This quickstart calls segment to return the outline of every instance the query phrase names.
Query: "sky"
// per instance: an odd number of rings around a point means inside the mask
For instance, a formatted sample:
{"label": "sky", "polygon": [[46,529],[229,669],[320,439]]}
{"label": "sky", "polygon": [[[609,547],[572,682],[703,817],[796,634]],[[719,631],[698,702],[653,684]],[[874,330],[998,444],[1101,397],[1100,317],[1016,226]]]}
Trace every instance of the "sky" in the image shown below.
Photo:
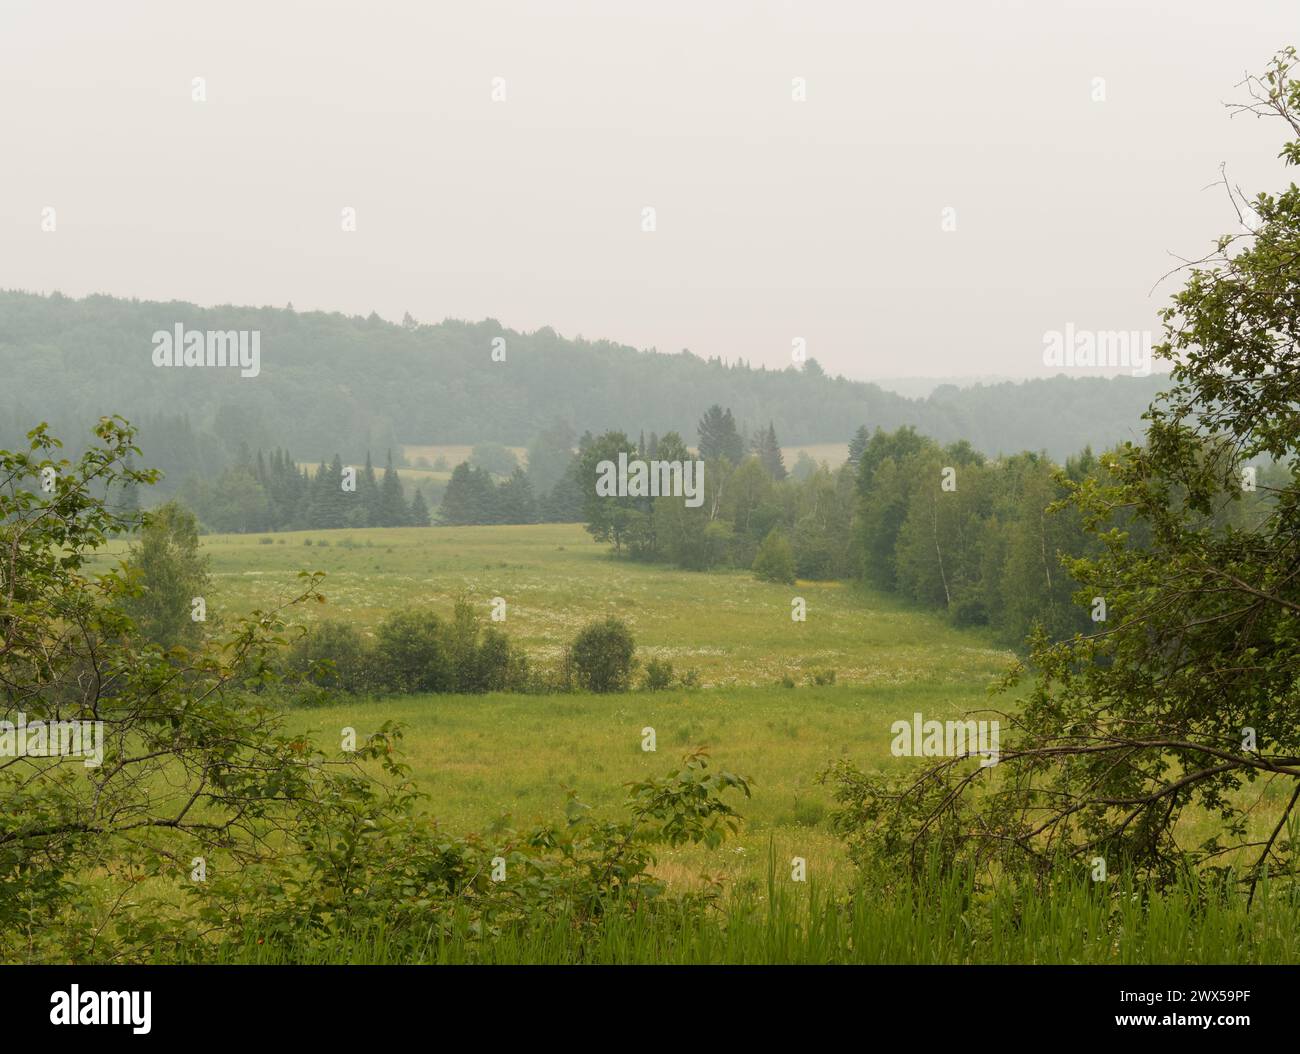
{"label": "sky", "polygon": [[1236,225],[1219,170],[1249,193],[1286,186],[1280,124],[1228,114],[1243,77],[1300,37],[1296,0],[1061,2],[627,2],[130,2],[0,0],[0,288],[219,304],[264,304],[422,320],[497,318],[503,325],[784,368],[798,339],[828,372],[855,378],[1055,374],[1043,356],[1048,331],[1151,331],[1178,282],[1161,277]]}

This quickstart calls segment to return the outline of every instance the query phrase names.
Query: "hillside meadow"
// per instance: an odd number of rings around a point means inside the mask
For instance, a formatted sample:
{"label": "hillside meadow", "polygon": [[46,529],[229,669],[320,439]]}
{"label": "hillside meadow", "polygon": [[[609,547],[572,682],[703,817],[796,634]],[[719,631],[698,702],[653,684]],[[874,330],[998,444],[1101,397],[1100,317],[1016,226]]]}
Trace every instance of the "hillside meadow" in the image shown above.
{"label": "hillside meadow", "polygon": [[[569,788],[594,807],[616,807],[629,780],[665,771],[690,748],[707,745],[716,763],[754,779],[754,798],[739,807],[747,821],[739,837],[713,852],[696,847],[664,854],[659,870],[675,882],[694,883],[702,872],[757,881],[765,872],[770,845],[781,860],[803,856],[812,874],[838,884],[849,877],[841,844],[825,823],[831,795],[814,777],[842,755],[870,768],[910,763],[890,756],[890,724],[917,711],[940,720],[991,705],[986,689],[1014,657],[979,633],[952,629],[941,618],[840,582],[799,582],[793,587],[758,582],[747,572],[698,573],[615,559],[577,524],[376,529],[203,537],[214,583],[207,604],[209,622],[280,604],[294,595],[299,570],[324,570],[326,603],[297,608],[296,622],[343,619],[369,633],[392,609],[423,605],[448,614],[457,595],[468,595],[488,619],[491,597],[507,600],[506,630],[537,664],[557,665],[569,640],[584,623],[610,614],[626,620],[636,637],[639,662],[666,658],[678,674],[696,670],[700,687],[649,693],[349,698],[328,706],[291,710],[290,723],[328,745],[348,726],[363,736],[389,719],[405,725],[404,752],[438,822],[458,832],[483,828],[508,813],[517,823],[558,814]],[[791,621],[791,600],[797,595],[807,604],[807,622]],[[656,751],[641,750],[644,728],[655,729]]]}
{"label": "hillside meadow", "polygon": [[[616,559],[575,524],[373,529],[203,537],[214,584],[207,601],[210,622],[275,606],[294,596],[300,570],[324,570],[326,603],[296,609],[294,621],[346,620],[368,634],[392,609],[420,605],[448,614],[458,596],[468,597],[488,619],[492,597],[506,600],[505,629],[536,664],[556,666],[577,629],[593,619],[615,614],[633,628],[639,661],[668,660],[678,675],[695,670],[699,687],[608,695],[577,693],[339,697],[325,706],[291,708],[288,723],[328,746],[351,727],[361,738],[390,719],[404,725],[403,751],[434,818],[456,833],[559,815],[568,791],[611,815],[628,781],[664,772],[689,749],[706,745],[716,764],[753,779],[754,796],[739,807],[746,820],[740,835],[716,850],[693,847],[663,852],[657,872],[676,885],[691,886],[707,873],[738,889],[755,889],[765,881],[770,856],[785,866],[795,855],[806,859],[810,877],[839,888],[852,878],[842,845],[827,823],[832,798],[815,776],[838,757],[874,771],[918,762],[890,755],[890,724],[918,712],[940,721],[987,708],[1014,709],[1015,697],[990,697],[989,688],[1016,657],[981,631],[953,628],[942,618],[848,583],[799,581],[794,587],[762,583],[745,571],[698,573]],[[1282,807],[1282,788],[1259,784],[1242,792],[1255,804],[1253,826],[1265,832]],[[790,619],[794,596],[806,601],[807,621]],[[1189,838],[1208,832],[1208,818],[1186,825]],[[654,729],[656,751],[641,749],[645,729]],[[120,541],[100,561],[121,556]]]}

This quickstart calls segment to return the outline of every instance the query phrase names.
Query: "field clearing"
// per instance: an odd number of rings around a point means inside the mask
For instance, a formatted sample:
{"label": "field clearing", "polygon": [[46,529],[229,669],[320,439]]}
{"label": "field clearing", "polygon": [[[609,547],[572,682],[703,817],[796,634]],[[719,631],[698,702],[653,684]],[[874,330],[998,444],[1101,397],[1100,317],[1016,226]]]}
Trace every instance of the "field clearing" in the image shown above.
{"label": "field clearing", "polygon": [[[870,771],[920,763],[890,755],[890,724],[918,713],[943,721],[986,708],[1015,709],[1015,698],[990,698],[987,690],[1014,658],[982,631],[953,629],[943,618],[854,586],[836,582],[760,583],[745,571],[691,572],[615,559],[577,524],[371,529],[203,537],[215,585],[207,599],[210,622],[282,604],[296,594],[299,570],[323,570],[326,604],[297,608],[292,619],[307,625],[326,618],[346,620],[368,634],[393,609],[423,605],[448,615],[457,596],[467,596],[487,620],[493,596],[507,600],[506,632],[539,664],[555,666],[578,628],[595,618],[616,614],[633,628],[640,662],[668,658],[677,674],[696,669],[702,687],[652,693],[344,698],[325,707],[289,711],[288,722],[329,748],[349,726],[362,737],[392,719],[406,727],[402,749],[437,821],[456,833],[485,829],[507,813],[518,827],[540,818],[558,819],[569,788],[605,815],[613,815],[627,781],[665,773],[691,748],[707,745],[716,764],[754,779],[754,799],[736,804],[747,821],[739,837],[712,851],[690,847],[663,853],[658,871],[675,884],[693,884],[704,871],[749,888],[765,880],[770,844],[781,862],[804,856],[811,875],[830,888],[842,886],[851,873],[840,841],[827,827],[830,793],[814,777],[842,756]],[[1284,788],[1260,783],[1239,793],[1255,805],[1250,827],[1264,836],[1283,805]],[[1211,833],[1210,819],[1188,819],[1179,835],[1197,839]],[[807,600],[807,622],[791,622],[791,597]],[[640,749],[646,727],[656,730],[657,751]],[[814,685],[813,677],[834,670],[834,685]]]}
{"label": "field clearing", "polygon": [[[473,449],[473,444],[444,444],[418,445],[402,444],[402,452],[408,463],[414,465],[417,458],[425,458],[432,466],[440,456],[445,458],[451,468],[469,459]],[[506,446],[513,453],[521,466],[525,466],[527,461],[527,448],[522,446]]]}
{"label": "field clearing", "polygon": [[[289,722],[330,745],[348,725],[363,735],[390,719],[406,725],[403,751],[438,820],[457,832],[482,828],[508,811],[518,823],[560,815],[567,787],[601,810],[621,802],[624,782],[668,771],[690,747],[708,745],[716,763],[755,779],[754,800],[738,805],[747,822],[741,837],[715,852],[685,848],[662,858],[664,876],[690,883],[704,870],[757,879],[765,874],[770,837],[781,859],[802,855],[823,881],[847,876],[842,847],[824,822],[831,795],[813,777],[832,760],[844,755],[867,767],[909,763],[889,755],[890,723],[918,711],[941,720],[990,705],[986,689],[1013,657],[981,633],[954,630],[941,618],[842,583],[801,581],[792,587],[758,582],[747,572],[698,573],[614,559],[577,524],[554,525],[371,529],[203,537],[215,585],[208,599],[209,621],[274,606],[296,595],[298,570],[324,570],[325,605],[305,605],[293,614],[304,625],[328,618],[347,620],[368,633],[394,608],[423,605],[448,614],[458,594],[469,596],[487,619],[492,596],[508,602],[505,629],[537,663],[554,666],[581,625],[609,614],[626,619],[636,637],[639,661],[668,658],[677,673],[698,670],[701,689],[614,695],[492,695],[351,699],[328,708],[292,711]],[[807,622],[791,621],[791,598],[807,602]],[[640,750],[644,727],[656,729],[657,752]],[[813,686],[815,673],[835,670],[835,685]]]}
{"label": "field clearing", "polygon": [[[416,486],[424,488],[431,484],[441,489],[450,479],[453,472],[421,468],[400,467],[395,469],[400,480],[404,486]],[[305,470],[309,477],[314,477],[320,467],[319,463],[305,462],[297,462],[297,467],[301,470]],[[384,465],[373,466],[377,478],[381,480],[385,469]],[[364,463],[344,467],[353,467],[360,473],[364,468]]]}
{"label": "field clearing", "polygon": [[820,465],[823,461],[833,470],[839,468],[848,458],[848,443],[816,443],[782,447],[783,458],[787,469],[792,469],[802,451]]}
{"label": "field clearing", "polygon": [[[818,670],[835,670],[837,683],[871,688],[926,684],[940,696],[982,697],[983,685],[1002,671],[1013,656],[984,634],[953,630],[940,616],[914,611],[898,601],[836,582],[800,582],[792,587],[762,583],[743,571],[698,573],[616,559],[576,524],[372,529],[204,536],[203,552],[210,557],[214,587],[207,606],[209,619],[275,606],[296,594],[299,570],[324,570],[327,604],[301,608],[294,617],[306,625],[329,618],[346,620],[368,633],[393,609],[422,605],[449,614],[457,596],[467,596],[487,618],[493,596],[507,600],[507,620],[501,627],[543,664],[558,662],[567,643],[584,623],[612,614],[626,620],[635,634],[641,660],[667,658],[679,673],[695,667],[704,687],[770,686],[788,675],[801,683]],[[791,599],[799,595],[807,602],[807,622],[791,622]]]}

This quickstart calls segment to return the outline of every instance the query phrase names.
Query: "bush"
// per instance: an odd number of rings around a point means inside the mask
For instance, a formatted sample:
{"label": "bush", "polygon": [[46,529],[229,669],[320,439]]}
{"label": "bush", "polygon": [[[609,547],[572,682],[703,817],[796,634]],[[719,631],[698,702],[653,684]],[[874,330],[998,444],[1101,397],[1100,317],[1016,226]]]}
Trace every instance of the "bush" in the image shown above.
{"label": "bush", "polygon": [[193,513],[178,502],[172,500],[146,514],[138,541],[129,550],[125,563],[132,592],[122,600],[122,607],[134,620],[142,638],[167,648],[177,644],[197,646],[202,638],[202,624],[192,620],[192,600],[207,593],[210,583],[207,557],[200,554],[198,523]]}
{"label": "bush", "polygon": [[352,693],[366,691],[371,685],[372,656],[359,632],[349,624],[333,621],[325,621],[295,642],[290,650],[287,664],[290,670],[314,686]]}
{"label": "bush", "polygon": [[528,663],[525,655],[514,647],[505,633],[492,626],[485,630],[477,649],[476,679],[481,691],[527,691],[530,687]]}
{"label": "bush", "polygon": [[566,667],[572,679],[581,689],[601,693],[623,691],[629,686],[634,663],[635,644],[629,628],[623,621],[613,616],[602,621],[591,623],[581,631],[570,646],[566,659]]}
{"label": "bush", "polygon": [[416,610],[395,611],[377,630],[375,647],[368,654],[363,650],[358,668],[366,672],[366,686],[402,693],[439,692],[481,693],[491,691],[527,691],[533,688],[526,655],[514,646],[506,634],[492,626],[483,631],[471,605],[464,599],[457,601],[452,618],[445,621],[432,612]]}
{"label": "bush", "polygon": [[650,660],[646,666],[642,682],[642,689],[649,691],[658,691],[668,689],[673,683],[673,668],[671,662],[659,660]]}
{"label": "bush", "polygon": [[419,610],[405,610],[392,613],[376,630],[375,678],[378,685],[389,690],[406,693],[433,692],[447,692],[455,689],[455,669],[450,655],[443,623],[434,612]]}
{"label": "bush", "polygon": [[981,600],[973,598],[967,598],[956,601],[953,605],[951,613],[951,618],[955,626],[964,628],[987,625],[989,621],[987,609],[985,605]]}
{"label": "bush", "polygon": [[793,549],[783,530],[775,526],[765,538],[760,546],[752,567],[756,577],[765,581],[789,584],[793,584],[795,580],[795,562]]}

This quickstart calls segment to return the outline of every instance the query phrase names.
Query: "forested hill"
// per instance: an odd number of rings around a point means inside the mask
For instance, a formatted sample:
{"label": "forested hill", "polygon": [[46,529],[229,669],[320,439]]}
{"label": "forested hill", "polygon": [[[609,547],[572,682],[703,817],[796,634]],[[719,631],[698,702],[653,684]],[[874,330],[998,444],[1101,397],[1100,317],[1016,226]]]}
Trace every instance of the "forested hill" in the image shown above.
{"label": "forested hill", "polygon": [[[548,328],[525,334],[507,330],[493,320],[421,325],[282,308],[203,307],[92,296],[83,299],[0,291],[0,441],[8,443],[38,419],[49,420],[61,436],[76,441],[99,414],[117,413],[139,422],[184,414],[197,432],[254,448],[281,445],[310,460],[338,452],[353,461],[400,444],[499,442],[522,446],[558,417],[578,430],[678,431],[693,444],[700,414],[713,403],[728,407],[749,432],[772,421],[783,445],[847,440],[860,425],[890,430],[906,423],[943,442],[963,438],[988,454],[1042,449],[1061,459],[1088,444],[1100,449],[1139,434],[1139,417],[1164,382],[1161,378],[1065,378],[958,389],[946,384],[924,399],[908,399],[870,384],[826,376],[814,361],[803,369],[770,370],[701,359],[693,354],[644,352],[609,342],[562,338]],[[152,335],[179,325],[187,330],[260,331],[260,375],[244,378],[237,368],[155,367]]]}

